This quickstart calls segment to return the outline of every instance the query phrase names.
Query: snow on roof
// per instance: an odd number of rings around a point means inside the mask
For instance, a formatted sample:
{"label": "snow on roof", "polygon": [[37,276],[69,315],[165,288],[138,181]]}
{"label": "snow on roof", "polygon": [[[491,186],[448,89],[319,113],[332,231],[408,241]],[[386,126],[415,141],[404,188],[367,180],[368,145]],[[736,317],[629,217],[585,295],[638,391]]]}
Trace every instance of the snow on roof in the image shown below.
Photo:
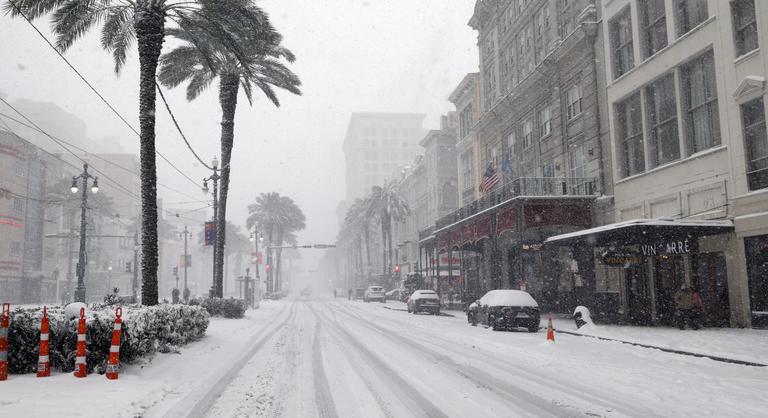
{"label": "snow on roof", "polygon": [[481,305],[494,306],[507,306],[538,307],[537,303],[526,291],[507,289],[498,289],[487,292],[480,300]]}
{"label": "snow on roof", "polygon": [[657,226],[680,227],[712,227],[733,228],[733,222],[730,220],[708,220],[686,219],[677,219],[665,217],[653,219],[637,219],[615,223],[578,231],[554,236],[546,239],[544,243],[548,243],[590,235],[598,234],[604,232],[617,230],[634,226]]}

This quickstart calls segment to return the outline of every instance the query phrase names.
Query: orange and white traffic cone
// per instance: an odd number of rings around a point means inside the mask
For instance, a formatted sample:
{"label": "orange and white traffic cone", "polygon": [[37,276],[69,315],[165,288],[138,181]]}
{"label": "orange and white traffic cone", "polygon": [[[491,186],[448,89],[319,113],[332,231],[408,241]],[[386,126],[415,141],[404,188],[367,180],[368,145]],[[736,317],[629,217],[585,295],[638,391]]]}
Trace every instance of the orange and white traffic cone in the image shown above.
{"label": "orange and white traffic cone", "polygon": [[43,316],[41,322],[40,332],[39,357],[37,368],[37,377],[46,377],[50,376],[49,344],[49,322],[47,316],[47,309],[45,305],[43,308]]}
{"label": "orange and white traffic cone", "polygon": [[121,326],[122,322],[121,318],[122,310],[120,306],[116,310],[116,318],[113,329],[111,345],[108,359],[108,363],[106,373],[106,377],[111,380],[118,380],[119,360],[120,341],[121,333]]}
{"label": "orange and white traffic cone", "polygon": [[80,308],[80,318],[78,322],[78,327],[77,344],[74,377],[83,378],[87,376],[86,353],[86,331],[85,308]]}
{"label": "orange and white traffic cone", "polygon": [[2,312],[0,316],[0,381],[7,380],[8,368],[7,362],[8,350],[8,331],[10,319],[10,304],[4,303],[2,307]]}
{"label": "orange and white traffic cone", "polygon": [[553,327],[552,320],[551,316],[548,320],[547,333],[547,341],[551,341],[554,342],[555,340]]}

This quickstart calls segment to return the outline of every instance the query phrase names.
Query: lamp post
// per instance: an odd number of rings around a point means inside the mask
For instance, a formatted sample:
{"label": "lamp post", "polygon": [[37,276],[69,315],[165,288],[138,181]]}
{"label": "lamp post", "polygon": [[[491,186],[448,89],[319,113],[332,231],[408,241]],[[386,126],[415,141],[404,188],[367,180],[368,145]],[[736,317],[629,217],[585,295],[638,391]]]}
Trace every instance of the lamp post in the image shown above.
{"label": "lamp post", "polygon": [[259,248],[259,242],[263,243],[263,236],[258,233],[258,229],[254,226],[254,232],[250,236],[251,243],[254,242],[255,247],[255,251],[257,259],[255,265],[255,286],[259,286],[254,288],[254,290],[258,289],[260,293],[260,281],[259,262],[258,258]]}
{"label": "lamp post", "polygon": [[84,280],[86,264],[86,219],[87,199],[88,179],[93,179],[91,191],[94,195],[99,192],[98,182],[98,178],[91,176],[88,172],[88,164],[84,162],[83,171],[80,175],[73,177],[72,184],[70,189],[73,194],[77,194],[79,190],[77,182],[82,179],[81,208],[80,243],[77,270],[77,285],[75,291],[75,302],[86,303],[86,290]]}
{"label": "lamp post", "polygon": [[213,282],[210,291],[210,297],[223,297],[223,283],[219,283],[216,272],[218,271],[217,266],[217,262],[218,258],[217,253],[217,242],[219,237],[218,224],[218,182],[221,178],[218,172],[218,159],[214,156],[212,163],[213,174],[203,180],[203,192],[207,194],[209,190],[207,185],[210,179],[213,183],[213,220],[216,230],[213,246]]}
{"label": "lamp post", "polygon": [[184,266],[183,264],[184,272],[184,289],[182,293],[182,296],[185,302],[188,302],[190,292],[188,288],[188,268],[191,264],[188,258],[188,236],[192,234],[187,230],[187,225],[185,225],[182,233],[184,236]]}

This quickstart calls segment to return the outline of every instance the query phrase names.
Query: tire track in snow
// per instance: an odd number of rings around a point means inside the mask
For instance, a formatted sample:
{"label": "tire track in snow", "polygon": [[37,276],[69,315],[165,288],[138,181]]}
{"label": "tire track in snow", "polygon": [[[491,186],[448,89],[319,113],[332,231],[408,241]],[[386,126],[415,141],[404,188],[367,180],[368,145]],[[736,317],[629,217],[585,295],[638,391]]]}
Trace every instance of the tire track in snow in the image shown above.
{"label": "tire track in snow", "polygon": [[[270,329],[265,329],[256,334],[249,342],[246,346],[251,348],[236,361],[230,369],[226,372],[212,385],[202,394],[197,391],[193,391],[180,400],[177,404],[166,413],[165,417],[176,417],[199,418],[204,417],[216,401],[226,389],[229,384],[236,378],[243,367],[263,346],[267,342],[276,334],[284,328],[285,324],[289,323],[296,314],[296,303],[294,302],[290,307],[288,316],[278,324]],[[283,311],[282,310],[270,319],[278,317]]]}
{"label": "tire track in snow", "polygon": [[416,411],[416,416],[423,417],[434,417],[447,418],[448,416],[444,413],[428,399],[423,396],[420,392],[401,377],[397,372],[392,369],[379,357],[368,349],[357,339],[350,333],[340,325],[336,319],[330,319],[322,312],[318,314],[314,309],[310,307],[313,313],[326,321],[332,327],[332,332],[348,343],[347,347],[351,347],[367,360],[367,365],[377,369],[377,374],[382,382],[387,383],[392,392],[397,395],[399,400],[410,406],[409,411]]}
{"label": "tire track in snow", "polygon": [[[395,339],[408,346],[412,347],[433,362],[440,363],[461,376],[514,403],[524,402],[532,408],[537,409],[536,416],[572,416],[576,414],[600,415],[590,411],[580,411],[571,406],[548,400],[537,395],[508,381],[496,377],[486,372],[473,367],[458,363],[448,355],[429,348],[423,344],[435,344],[434,340],[420,342],[412,335],[404,336],[399,333],[394,333],[380,326],[361,319],[355,310],[349,307],[338,304],[333,304],[331,309],[350,318],[367,328],[388,338]],[[652,416],[653,413],[635,405],[628,405],[596,398],[582,391],[578,391],[567,385],[543,378],[518,367],[513,366],[488,356],[482,355],[470,350],[455,346],[456,342],[442,337],[430,335],[429,338],[438,339],[446,343],[440,347],[461,356],[486,363],[512,374],[524,374],[525,378],[538,383],[547,388],[556,388],[556,390],[579,400],[586,400],[596,407],[604,407],[606,413],[614,413],[618,410],[623,409],[619,414],[626,415],[628,409],[638,416]]]}
{"label": "tire track in snow", "polygon": [[316,322],[313,346],[313,354],[312,358],[315,396],[317,405],[318,415],[322,418],[335,418],[338,416],[330,390],[328,380],[323,365],[322,354],[320,344],[321,323],[318,317]]}

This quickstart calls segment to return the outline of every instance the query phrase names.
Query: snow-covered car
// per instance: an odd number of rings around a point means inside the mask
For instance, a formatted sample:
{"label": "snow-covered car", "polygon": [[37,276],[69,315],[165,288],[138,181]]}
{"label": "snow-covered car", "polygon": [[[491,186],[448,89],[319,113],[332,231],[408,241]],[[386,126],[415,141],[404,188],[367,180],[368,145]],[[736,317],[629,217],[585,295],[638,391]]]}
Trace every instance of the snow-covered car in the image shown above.
{"label": "snow-covered car", "polygon": [[307,287],[306,287],[302,289],[300,293],[301,296],[306,297],[311,295],[311,288]]}
{"label": "snow-covered car", "polygon": [[436,315],[440,315],[440,301],[438,295],[432,290],[415,290],[407,300],[407,309],[409,313],[428,312]]}
{"label": "snow-covered car", "polygon": [[402,296],[404,292],[404,289],[403,289],[397,288],[399,289],[393,289],[385,293],[385,299],[388,300],[393,300],[397,301],[401,300]]}
{"label": "snow-covered car", "polygon": [[363,298],[364,302],[369,302],[373,300],[377,300],[383,303],[385,302],[385,295],[383,287],[379,286],[369,286],[366,290]]}
{"label": "snow-covered car", "polygon": [[491,327],[495,330],[509,330],[520,327],[525,328],[530,332],[537,332],[539,328],[540,314],[538,303],[526,291],[506,289],[498,289],[489,291],[472,306],[468,310],[468,319],[474,325],[478,323]]}

